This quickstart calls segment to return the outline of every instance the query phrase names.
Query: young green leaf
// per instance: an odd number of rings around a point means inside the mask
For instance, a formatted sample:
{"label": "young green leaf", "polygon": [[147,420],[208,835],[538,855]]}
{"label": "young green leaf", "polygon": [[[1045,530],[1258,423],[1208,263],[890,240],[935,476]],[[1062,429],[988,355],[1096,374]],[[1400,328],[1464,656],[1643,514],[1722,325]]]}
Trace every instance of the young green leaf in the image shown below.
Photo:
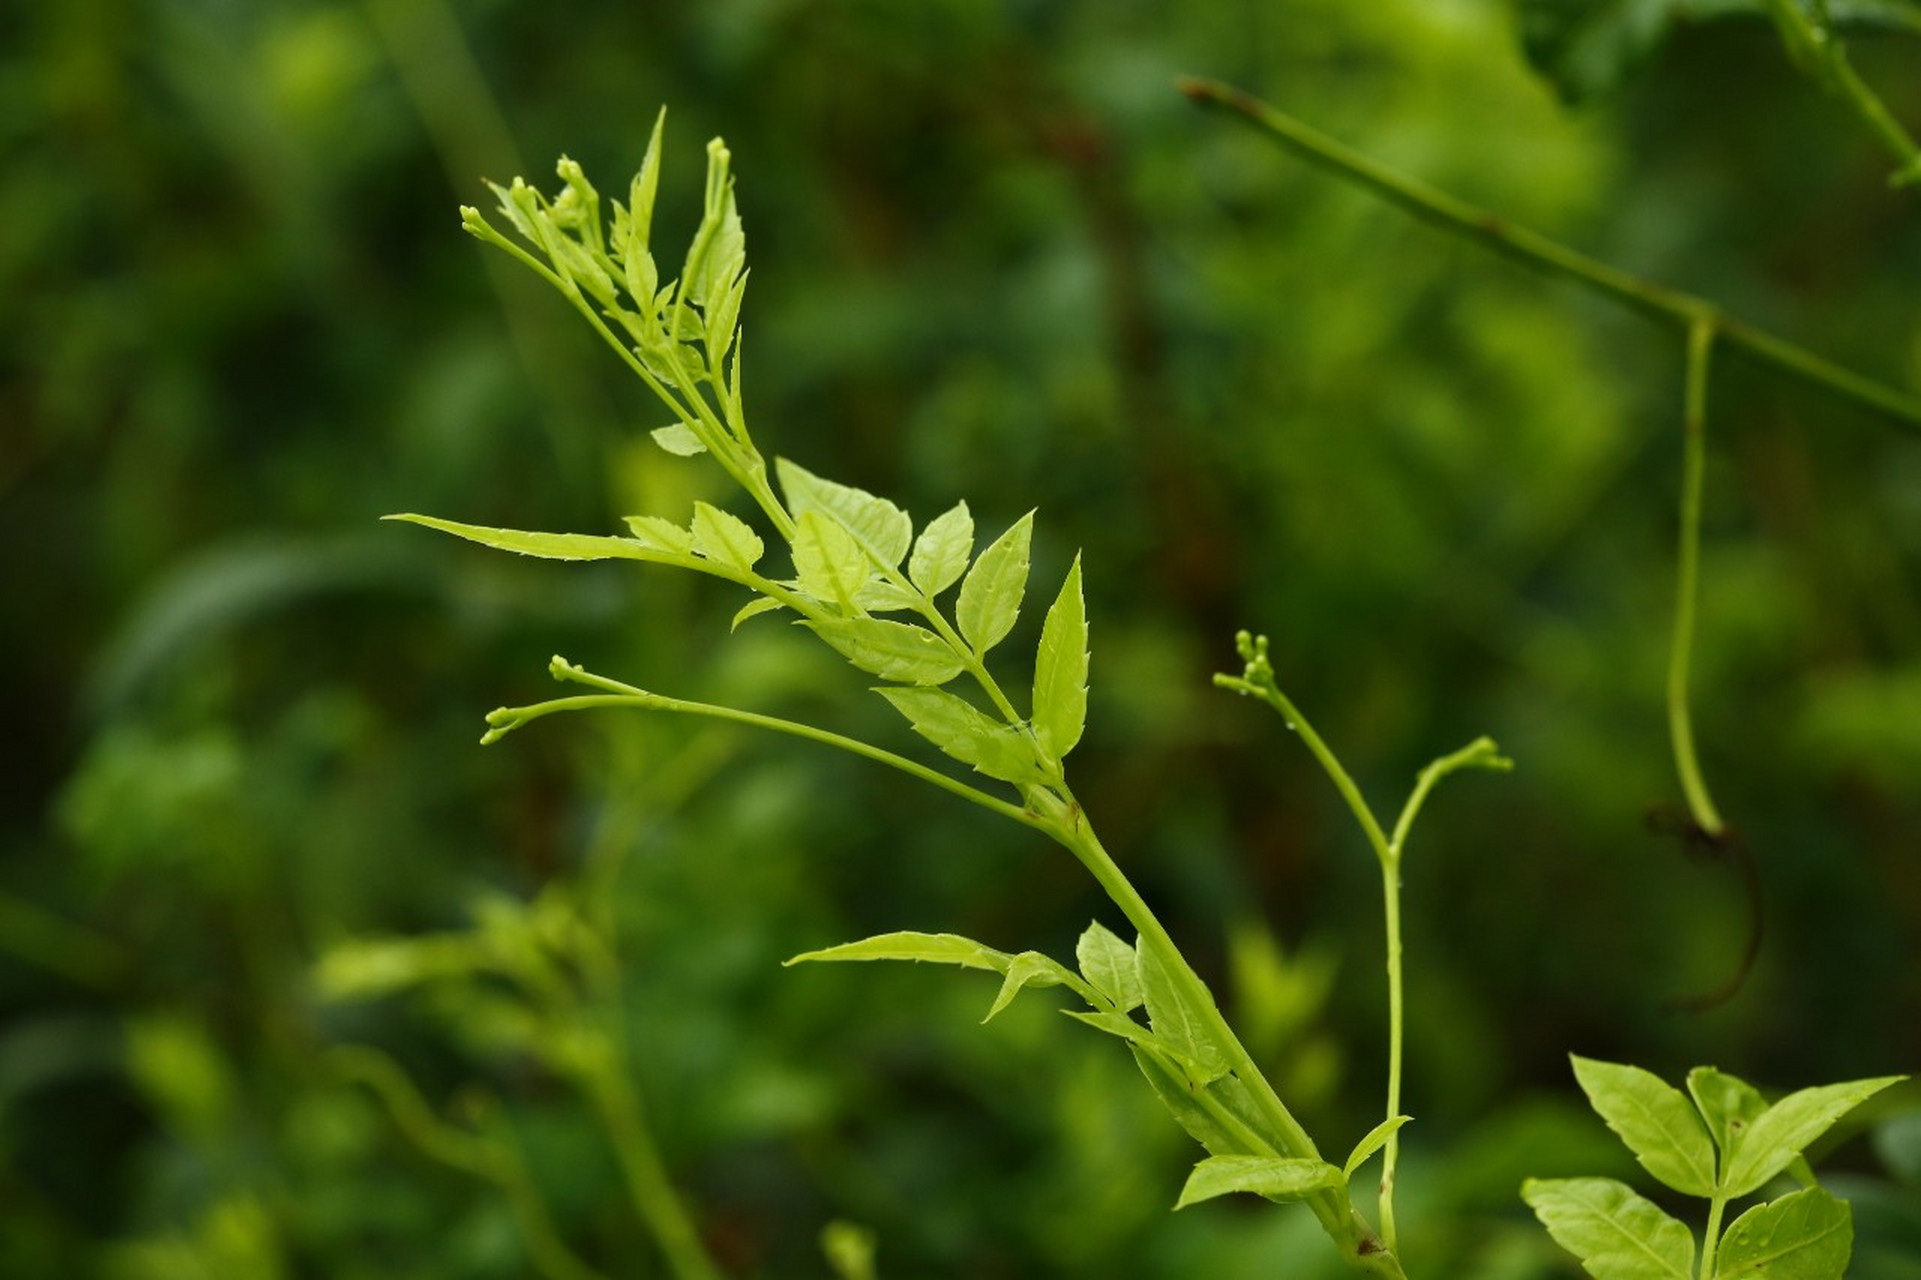
{"label": "young green leaf", "polygon": [[1302,1199],[1318,1191],[1342,1186],[1341,1171],[1321,1160],[1237,1154],[1211,1156],[1199,1162],[1191,1173],[1175,1205],[1176,1211],[1198,1202],[1234,1192],[1248,1192],[1282,1202]]}
{"label": "young green leaf", "polygon": [[1729,1156],[1721,1193],[1730,1198],[1752,1193],[1789,1165],[1805,1149],[1849,1111],[1869,1097],[1907,1077],[1891,1076],[1801,1090],[1781,1099],[1752,1122]]}
{"label": "young green leaf", "polygon": [[943,639],[922,627],[873,618],[852,617],[809,621],[805,624],[859,668],[884,679],[918,685],[940,685],[956,677],[964,667],[961,659]]}
{"label": "young green leaf", "polygon": [[1095,921],[1084,931],[1077,943],[1076,953],[1081,972],[1094,989],[1119,1012],[1127,1013],[1141,1005],[1144,999],[1139,976],[1138,963],[1134,948],[1104,926]]}
{"label": "young green leaf", "polygon": [[1027,513],[981,554],[962,582],[956,606],[956,618],[962,635],[978,654],[984,654],[1007,635],[1017,619],[1029,571],[1029,552],[1033,512]]}
{"label": "young green leaf", "polygon": [[1151,947],[1141,946],[1136,949],[1138,973],[1150,1025],[1155,1035],[1200,1069],[1201,1074],[1196,1083],[1205,1083],[1226,1074],[1228,1067],[1219,1047],[1206,1032],[1205,1011],[1195,1007],[1191,998],[1162,963]]}
{"label": "young green leaf", "polygon": [[693,549],[693,539],[690,531],[663,518],[652,516],[629,516],[624,519],[633,537],[648,547],[682,557],[691,556]]}
{"label": "young green leaf", "polygon": [[1712,1143],[1698,1113],[1683,1094],[1641,1068],[1571,1056],[1574,1072],[1593,1107],[1654,1176],[1673,1189],[1705,1198],[1714,1194],[1716,1167]]}
{"label": "young green leaf", "polygon": [[1745,1136],[1746,1131],[1757,1118],[1768,1109],[1768,1104],[1759,1092],[1742,1080],[1713,1068],[1703,1067],[1689,1071],[1687,1088],[1703,1118],[1715,1143],[1722,1153],[1721,1167],[1726,1169],[1728,1156]]}
{"label": "young green leaf", "polygon": [[797,520],[809,511],[820,511],[841,524],[875,559],[889,568],[897,567],[906,554],[913,535],[910,516],[894,504],[867,492],[818,477],[783,457],[775,463],[788,507]]}
{"label": "young green leaf", "polygon": [[688,300],[711,309],[745,267],[745,237],[736,204],[731,173],[731,155],[721,139],[715,138],[708,143],[708,165],[704,216],[692,242],[681,274]]}
{"label": "young green leaf", "polygon": [[1247,1152],[1250,1136],[1263,1133],[1261,1113],[1245,1083],[1231,1073],[1197,1090],[1190,1082],[1191,1072],[1155,1047],[1134,1043],[1128,1046],[1148,1082],[1169,1112],[1185,1131],[1212,1154],[1239,1154]]}
{"label": "young green leaf", "polygon": [[1044,987],[1067,985],[1085,998],[1092,997],[1079,977],[1051,958],[1037,951],[1026,951],[1014,956],[1008,966],[1003,984],[982,1023],[990,1021],[1010,1004],[1019,992],[1029,986]]}
{"label": "young green leaf", "polygon": [[1580,1259],[1593,1280],[1691,1280],[1696,1241],[1687,1227],[1615,1180],[1598,1178],[1528,1179],[1520,1192],[1556,1242]]}
{"label": "young green leaf", "polygon": [[632,298],[645,309],[651,308],[659,283],[657,265],[649,249],[652,220],[658,187],[661,148],[666,112],[664,106],[657,116],[642,163],[630,186],[624,238],[618,238],[627,289]]}
{"label": "young green leaf", "polygon": [[383,519],[415,524],[445,532],[482,545],[526,555],[557,560],[584,561],[618,558],[657,561],[670,558],[643,541],[623,537],[526,531],[476,526],[415,514],[395,514]]}
{"label": "young green leaf", "polygon": [[1716,1265],[1716,1280],[1842,1280],[1851,1254],[1852,1226],[1850,1206],[1817,1187],[1795,1192],[1749,1210],[1733,1222],[1722,1239]]}
{"label": "young green leaf", "polygon": [[952,758],[970,765],[987,776],[1018,785],[1040,782],[1041,778],[1029,740],[1019,730],[993,720],[961,698],[937,688],[891,687],[877,689],[910,723],[914,730]]}
{"label": "young green leaf", "polygon": [[675,423],[652,431],[651,436],[655,443],[668,453],[683,457],[690,457],[706,452],[706,446],[686,423]]}
{"label": "young green leaf", "polygon": [[796,955],[783,963],[790,966],[804,962],[893,960],[948,964],[1006,974],[1013,959],[1010,955],[959,935],[899,931]]}
{"label": "young green leaf", "polygon": [[1347,1158],[1342,1170],[1343,1180],[1350,1180],[1372,1155],[1386,1145],[1389,1138],[1412,1118],[1401,1114],[1382,1122],[1361,1139]]}
{"label": "young green leaf", "polygon": [[915,609],[921,601],[917,595],[881,578],[869,578],[856,594],[855,603],[859,608],[871,612],[883,612]]}
{"label": "young green leaf", "polygon": [[751,601],[736,612],[730,624],[730,631],[735,630],[745,621],[760,614],[780,609],[785,607],[781,602],[769,597],[761,597]]}
{"label": "young green leaf", "polygon": [[1087,703],[1088,627],[1083,596],[1080,557],[1076,556],[1063,587],[1046,615],[1038,651],[1034,685],[1032,722],[1035,735],[1042,747],[1055,761],[1062,760],[1080,740],[1084,727]]}
{"label": "young green leaf", "polygon": [[960,579],[967,568],[972,552],[974,529],[971,515],[964,500],[928,524],[914,544],[908,567],[910,580],[931,599]]}
{"label": "young green leaf", "polygon": [[746,523],[729,513],[704,502],[697,502],[691,528],[694,551],[703,557],[744,574],[750,572],[763,553],[763,542]]}
{"label": "young green leaf", "polygon": [[809,510],[799,516],[792,551],[801,589],[816,599],[851,611],[856,597],[866,583],[870,572],[867,556],[853,537],[838,522],[816,510]]}

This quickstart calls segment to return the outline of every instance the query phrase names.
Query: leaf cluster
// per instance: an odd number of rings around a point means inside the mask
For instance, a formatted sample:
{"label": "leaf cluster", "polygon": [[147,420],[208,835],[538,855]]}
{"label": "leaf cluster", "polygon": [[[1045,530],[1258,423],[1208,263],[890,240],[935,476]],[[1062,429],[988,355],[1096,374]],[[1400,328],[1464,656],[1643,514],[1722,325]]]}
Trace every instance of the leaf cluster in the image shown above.
{"label": "leaf cluster", "polygon": [[[1573,1057],[1575,1075],[1594,1108],[1658,1182],[1679,1193],[1712,1201],[1699,1280],[1772,1277],[1782,1280],[1840,1280],[1851,1254],[1852,1226],[1850,1207],[1818,1186],[1802,1154],[1855,1106],[1905,1077],[1885,1077],[1799,1090],[1771,1104],[1749,1083],[1707,1066],[1689,1072],[1686,1095],[1641,1068]],[[1580,1258],[1594,1280],[1694,1280],[1697,1239],[1688,1227],[1619,1181],[1603,1178],[1529,1179],[1522,1194],[1556,1241]],[[1727,1203],[1753,1195],[1782,1173],[1791,1171],[1803,1187],[1747,1210],[1719,1234],[1720,1213]]]}

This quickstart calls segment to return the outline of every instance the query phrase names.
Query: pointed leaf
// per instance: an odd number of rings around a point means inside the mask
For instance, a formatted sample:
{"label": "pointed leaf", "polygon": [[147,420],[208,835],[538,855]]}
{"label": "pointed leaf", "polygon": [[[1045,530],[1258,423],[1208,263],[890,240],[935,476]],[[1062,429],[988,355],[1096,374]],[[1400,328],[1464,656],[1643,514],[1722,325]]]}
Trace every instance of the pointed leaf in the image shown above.
{"label": "pointed leaf", "polygon": [[1196,1006],[1194,999],[1166,968],[1151,947],[1137,947],[1137,966],[1150,1025],[1155,1034],[1196,1065],[1201,1074],[1197,1083],[1205,1083],[1226,1074],[1228,1067],[1220,1049],[1206,1031],[1206,1010]]}
{"label": "pointed leaf", "polygon": [[668,453],[683,457],[690,457],[706,452],[706,446],[686,423],[675,423],[652,431],[651,436],[655,443]]}
{"label": "pointed leaf", "polygon": [[730,631],[735,630],[745,621],[760,614],[780,609],[785,607],[781,602],[769,597],[761,597],[750,602],[739,610],[734,616],[730,624]]}
{"label": "pointed leaf", "polygon": [[616,558],[661,562],[675,558],[637,539],[611,536],[524,531],[471,525],[416,514],[395,514],[382,519],[414,524],[444,532],[487,546],[520,554],[557,560],[586,561]]}
{"label": "pointed leaf", "polygon": [[836,521],[816,510],[810,510],[800,515],[791,549],[801,589],[824,603],[839,605],[851,611],[855,598],[867,581],[871,571],[867,556],[853,537]]}
{"label": "pointed leaf", "polygon": [[1807,1147],[1862,1101],[1906,1077],[1892,1076],[1805,1089],[1784,1097],[1751,1123],[1728,1160],[1723,1192],[1731,1198],[1751,1193],[1788,1166]]}
{"label": "pointed leaf", "polygon": [[1405,1115],[1400,1115],[1384,1121],[1364,1136],[1349,1155],[1342,1170],[1344,1180],[1351,1180],[1355,1172],[1359,1170],[1373,1154],[1385,1146],[1390,1137],[1412,1118]]}
{"label": "pointed leaf", "polygon": [[870,612],[890,612],[916,608],[920,602],[917,595],[881,578],[870,578],[860,589],[856,595],[854,603],[860,608]]}
{"label": "pointed leaf", "polygon": [[634,538],[652,548],[684,557],[692,555],[693,539],[689,530],[660,517],[650,516],[629,516],[624,520]]}
{"label": "pointed leaf", "polygon": [[956,619],[963,636],[982,656],[1007,635],[1017,619],[1029,571],[1029,553],[1033,512],[1028,512],[982,553],[962,583],[956,605]]}
{"label": "pointed leaf", "polygon": [[804,962],[893,960],[939,963],[1003,973],[1007,971],[1014,957],[959,935],[900,931],[800,954],[784,962],[788,966]]}
{"label": "pointed leaf", "polygon": [[911,581],[931,599],[958,580],[966,570],[972,554],[974,527],[970,512],[964,500],[928,524],[914,544],[908,567]]}
{"label": "pointed leaf", "polygon": [[1055,761],[1063,759],[1080,740],[1084,726],[1087,702],[1088,650],[1088,627],[1082,590],[1081,561],[1077,554],[1063,587],[1044,620],[1034,679],[1033,726],[1037,739]]}
{"label": "pointed leaf", "polygon": [[1096,921],[1081,935],[1076,948],[1077,960],[1083,975],[1094,988],[1122,1014],[1141,1006],[1143,999],[1135,948]]}
{"label": "pointed leaf", "polygon": [[1134,1046],[1154,1054],[1166,1054],[1168,1047],[1151,1030],[1124,1014],[1111,1011],[1097,1011],[1063,1010],[1066,1016],[1128,1041]]}
{"label": "pointed leaf", "polygon": [[876,690],[907,718],[914,730],[949,756],[990,777],[1018,785],[1041,781],[1030,741],[1018,729],[995,721],[959,697],[936,688],[882,688]]}
{"label": "pointed leaf", "polygon": [[1692,1069],[1687,1078],[1687,1088],[1703,1118],[1716,1145],[1724,1153],[1720,1164],[1723,1169],[1728,1165],[1727,1157],[1745,1137],[1746,1129],[1769,1107],[1765,1098],[1750,1085],[1738,1078],[1710,1067]]}
{"label": "pointed leaf", "polygon": [[[1128,1047],[1157,1096],[1185,1131],[1213,1154],[1245,1154],[1252,1136],[1264,1132],[1260,1112],[1245,1084],[1231,1074],[1198,1089],[1190,1083],[1190,1072],[1163,1053],[1137,1043]],[[1203,1098],[1214,1105],[1203,1105]]]}
{"label": "pointed leaf", "polygon": [[1014,956],[1008,966],[1003,984],[982,1023],[990,1021],[1010,1004],[1016,995],[1028,986],[1043,987],[1067,985],[1078,990],[1085,986],[1078,977],[1055,960],[1037,951],[1026,951]]}
{"label": "pointed leaf", "polygon": [[664,107],[657,116],[642,163],[630,186],[626,236],[621,246],[626,286],[631,297],[646,310],[651,309],[659,284],[658,269],[649,249],[652,220],[658,187],[661,147],[666,112]]}
{"label": "pointed leaf", "polygon": [[1716,1280],[1841,1280],[1850,1258],[1853,1233],[1850,1206],[1819,1188],[1808,1188],[1746,1211],[1726,1229],[1717,1259]]}
{"label": "pointed leaf", "polygon": [[964,667],[960,658],[943,639],[922,627],[873,618],[851,617],[847,618],[810,620],[807,625],[860,669],[889,680],[918,685],[938,685],[956,677]]}
{"label": "pointed leaf", "polygon": [[764,551],[762,540],[738,517],[704,502],[696,502],[692,528],[693,550],[705,558],[744,574],[749,573]]}
{"label": "pointed leaf", "polygon": [[1342,1185],[1341,1172],[1322,1160],[1250,1155],[1216,1155],[1200,1161],[1190,1175],[1175,1206],[1175,1210],[1228,1193],[1247,1192],[1284,1202],[1306,1198],[1316,1192]]}
{"label": "pointed leaf", "polygon": [[1615,1180],[1598,1178],[1526,1180],[1520,1193],[1557,1243],[1580,1259],[1593,1280],[1692,1280],[1695,1239],[1687,1227]]}
{"label": "pointed leaf", "polygon": [[1571,1055],[1575,1075],[1595,1110],[1635,1154],[1646,1169],[1665,1184],[1686,1194],[1707,1197],[1714,1193],[1716,1167],[1712,1143],[1697,1111],[1684,1095],[1649,1072],[1633,1066],[1602,1062]]}
{"label": "pointed leaf", "polygon": [[878,561],[890,569],[899,566],[912,538],[911,518],[895,504],[862,490],[818,477],[788,459],[776,459],[776,468],[787,503],[796,520],[809,511],[820,511],[836,520]]}

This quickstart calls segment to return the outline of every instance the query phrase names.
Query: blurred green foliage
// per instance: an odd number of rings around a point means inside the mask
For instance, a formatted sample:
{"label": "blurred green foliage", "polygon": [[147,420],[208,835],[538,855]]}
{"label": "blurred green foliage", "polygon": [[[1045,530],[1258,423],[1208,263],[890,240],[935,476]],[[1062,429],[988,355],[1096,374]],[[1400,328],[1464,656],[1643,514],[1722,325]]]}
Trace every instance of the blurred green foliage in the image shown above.
{"label": "blurred green foliage", "polygon": [[[1121,859],[1216,983],[1314,1131],[1359,1137],[1378,1104],[1381,1024],[1372,866],[1310,760],[1254,709],[1206,689],[1238,625],[1269,631],[1282,676],[1370,793],[1396,794],[1427,758],[1485,729],[1521,767],[1438,800],[1407,865],[1410,1035],[1401,1232],[1420,1270],[1501,1279],[1562,1274],[1514,1192],[1522,1176],[1610,1172],[1607,1135],[1578,1109],[1565,1053],[1635,1060],[1665,1075],[1713,1061],[1773,1089],[1912,1068],[1921,1057],[1921,441],[1733,358],[1715,370],[1695,708],[1706,770],[1759,861],[1767,928],[1757,967],[1736,998],[1698,1017],[1663,1010],[1733,969],[1749,923],[1738,880],[1645,830],[1647,808],[1675,799],[1660,706],[1679,454],[1680,347],[1632,318],[1416,224],[1189,107],[1170,86],[1181,71],[1231,78],[1386,161],[1643,274],[1678,284],[1896,386],[1921,387],[1921,213],[1841,107],[1797,76],[1765,22],[1683,25],[1608,94],[1571,109],[1525,60],[1520,8],[1487,0],[925,0],[686,0],[548,8],[489,0],[72,0],[0,11],[0,530],[10,551],[0,666],[10,677],[0,931],[0,1271],[10,1276],[487,1277],[528,1274],[530,1238],[496,1186],[428,1158],[326,1050],[366,1044],[400,1064],[435,1114],[516,1152],[566,1244],[608,1275],[660,1273],[586,1096],[503,1027],[498,989],[440,982],[365,1004],[324,1001],[311,971],[330,946],[467,931],[477,902],[534,903],[561,885],[616,945],[622,1049],[663,1157],[715,1254],[736,1275],[827,1275],[822,1228],[885,1275],[1318,1276],[1325,1251],[1307,1215],[1219,1205],[1168,1214],[1189,1154],[1122,1056],[1030,998],[982,1029],[983,988],[927,971],[779,970],[793,952],[892,927],[959,931],[1000,947],[1066,950],[1096,901],[1075,867],[1031,840],[938,797],[804,745],[633,717],[558,722],[481,751],[481,711],[543,695],[551,651],[666,692],[782,711],[877,738],[899,732],[851,671],[773,625],[721,640],[736,599],[668,574],[530,565],[373,521],[397,509],[516,527],[616,531],[618,516],[718,497],[718,479],[647,441],[660,415],[558,301],[459,234],[455,206],[565,150],[597,173],[629,172],[664,101],[673,157],[726,133],[756,264],[745,315],[747,392],[764,447],[932,515],[965,495],[993,528],[1038,505],[1037,574],[1054,580],[1086,548],[1094,697],[1076,785]],[[1895,1096],[1874,1147],[1845,1146],[1865,1280],[1921,1274],[1912,1094]],[[1900,119],[1921,122],[1915,41],[1862,29],[1849,52]],[[699,173],[670,164],[662,209],[692,210]]]}

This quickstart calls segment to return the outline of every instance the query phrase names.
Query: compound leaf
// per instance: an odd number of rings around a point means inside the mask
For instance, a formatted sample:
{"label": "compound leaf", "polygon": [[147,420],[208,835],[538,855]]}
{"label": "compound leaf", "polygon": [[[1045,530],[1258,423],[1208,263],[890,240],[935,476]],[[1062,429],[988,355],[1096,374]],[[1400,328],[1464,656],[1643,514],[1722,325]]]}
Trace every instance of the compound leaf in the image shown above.
{"label": "compound leaf", "polygon": [[867,581],[870,569],[866,554],[850,533],[838,522],[816,510],[809,510],[799,516],[792,547],[793,559],[801,588],[816,599],[850,609]]}
{"label": "compound leaf", "polygon": [[978,654],[984,654],[1007,635],[1017,619],[1029,571],[1029,553],[1033,512],[1027,513],[981,554],[962,582],[956,606],[956,618],[962,635]]}
{"label": "compound leaf", "polygon": [[864,617],[810,620],[805,624],[862,670],[888,680],[917,685],[939,685],[955,677],[964,668],[961,659],[946,642],[932,632],[915,625]]}
{"label": "compound leaf", "polygon": [[1232,1154],[1210,1156],[1197,1164],[1187,1180],[1175,1206],[1176,1210],[1207,1199],[1235,1192],[1248,1192],[1282,1202],[1302,1199],[1315,1192],[1343,1185],[1341,1172],[1328,1163],[1314,1159]]}
{"label": "compound leaf", "polygon": [[1029,740],[1018,729],[995,721],[959,697],[936,688],[904,687],[876,689],[907,719],[915,730],[949,756],[971,766],[985,775],[1017,785],[1041,781]]}
{"label": "compound leaf", "polygon": [[1061,591],[1045,617],[1038,651],[1033,694],[1033,730],[1043,749],[1056,761],[1063,759],[1079,741],[1084,728],[1087,704],[1088,626],[1082,588],[1081,561],[1077,555]]}
{"label": "compound leaf", "polygon": [[1721,1167],[1727,1167],[1729,1157],[1744,1138],[1753,1121],[1768,1109],[1768,1103],[1758,1091],[1738,1078],[1713,1068],[1701,1067],[1691,1071],[1687,1078],[1687,1088],[1723,1155]]}
{"label": "compound leaf", "polygon": [[1686,1194],[1707,1197],[1715,1194],[1716,1170],[1712,1141],[1696,1110],[1681,1092],[1641,1068],[1571,1056],[1574,1072],[1593,1107],[1654,1176],[1667,1185]]}
{"label": "compound leaf", "polygon": [[1691,1280],[1696,1241],[1687,1227],[1615,1180],[1598,1178],[1526,1180],[1521,1193],[1556,1242],[1579,1258],[1593,1280]]}
{"label": "compound leaf", "polygon": [[1731,1224],[1721,1242],[1715,1280],[1841,1280],[1852,1252],[1852,1219],[1849,1205],[1815,1186],[1750,1209]]}
{"label": "compound leaf", "polygon": [[974,527],[970,512],[964,500],[928,524],[914,544],[908,567],[910,580],[931,599],[959,580],[966,570],[972,554]]}

